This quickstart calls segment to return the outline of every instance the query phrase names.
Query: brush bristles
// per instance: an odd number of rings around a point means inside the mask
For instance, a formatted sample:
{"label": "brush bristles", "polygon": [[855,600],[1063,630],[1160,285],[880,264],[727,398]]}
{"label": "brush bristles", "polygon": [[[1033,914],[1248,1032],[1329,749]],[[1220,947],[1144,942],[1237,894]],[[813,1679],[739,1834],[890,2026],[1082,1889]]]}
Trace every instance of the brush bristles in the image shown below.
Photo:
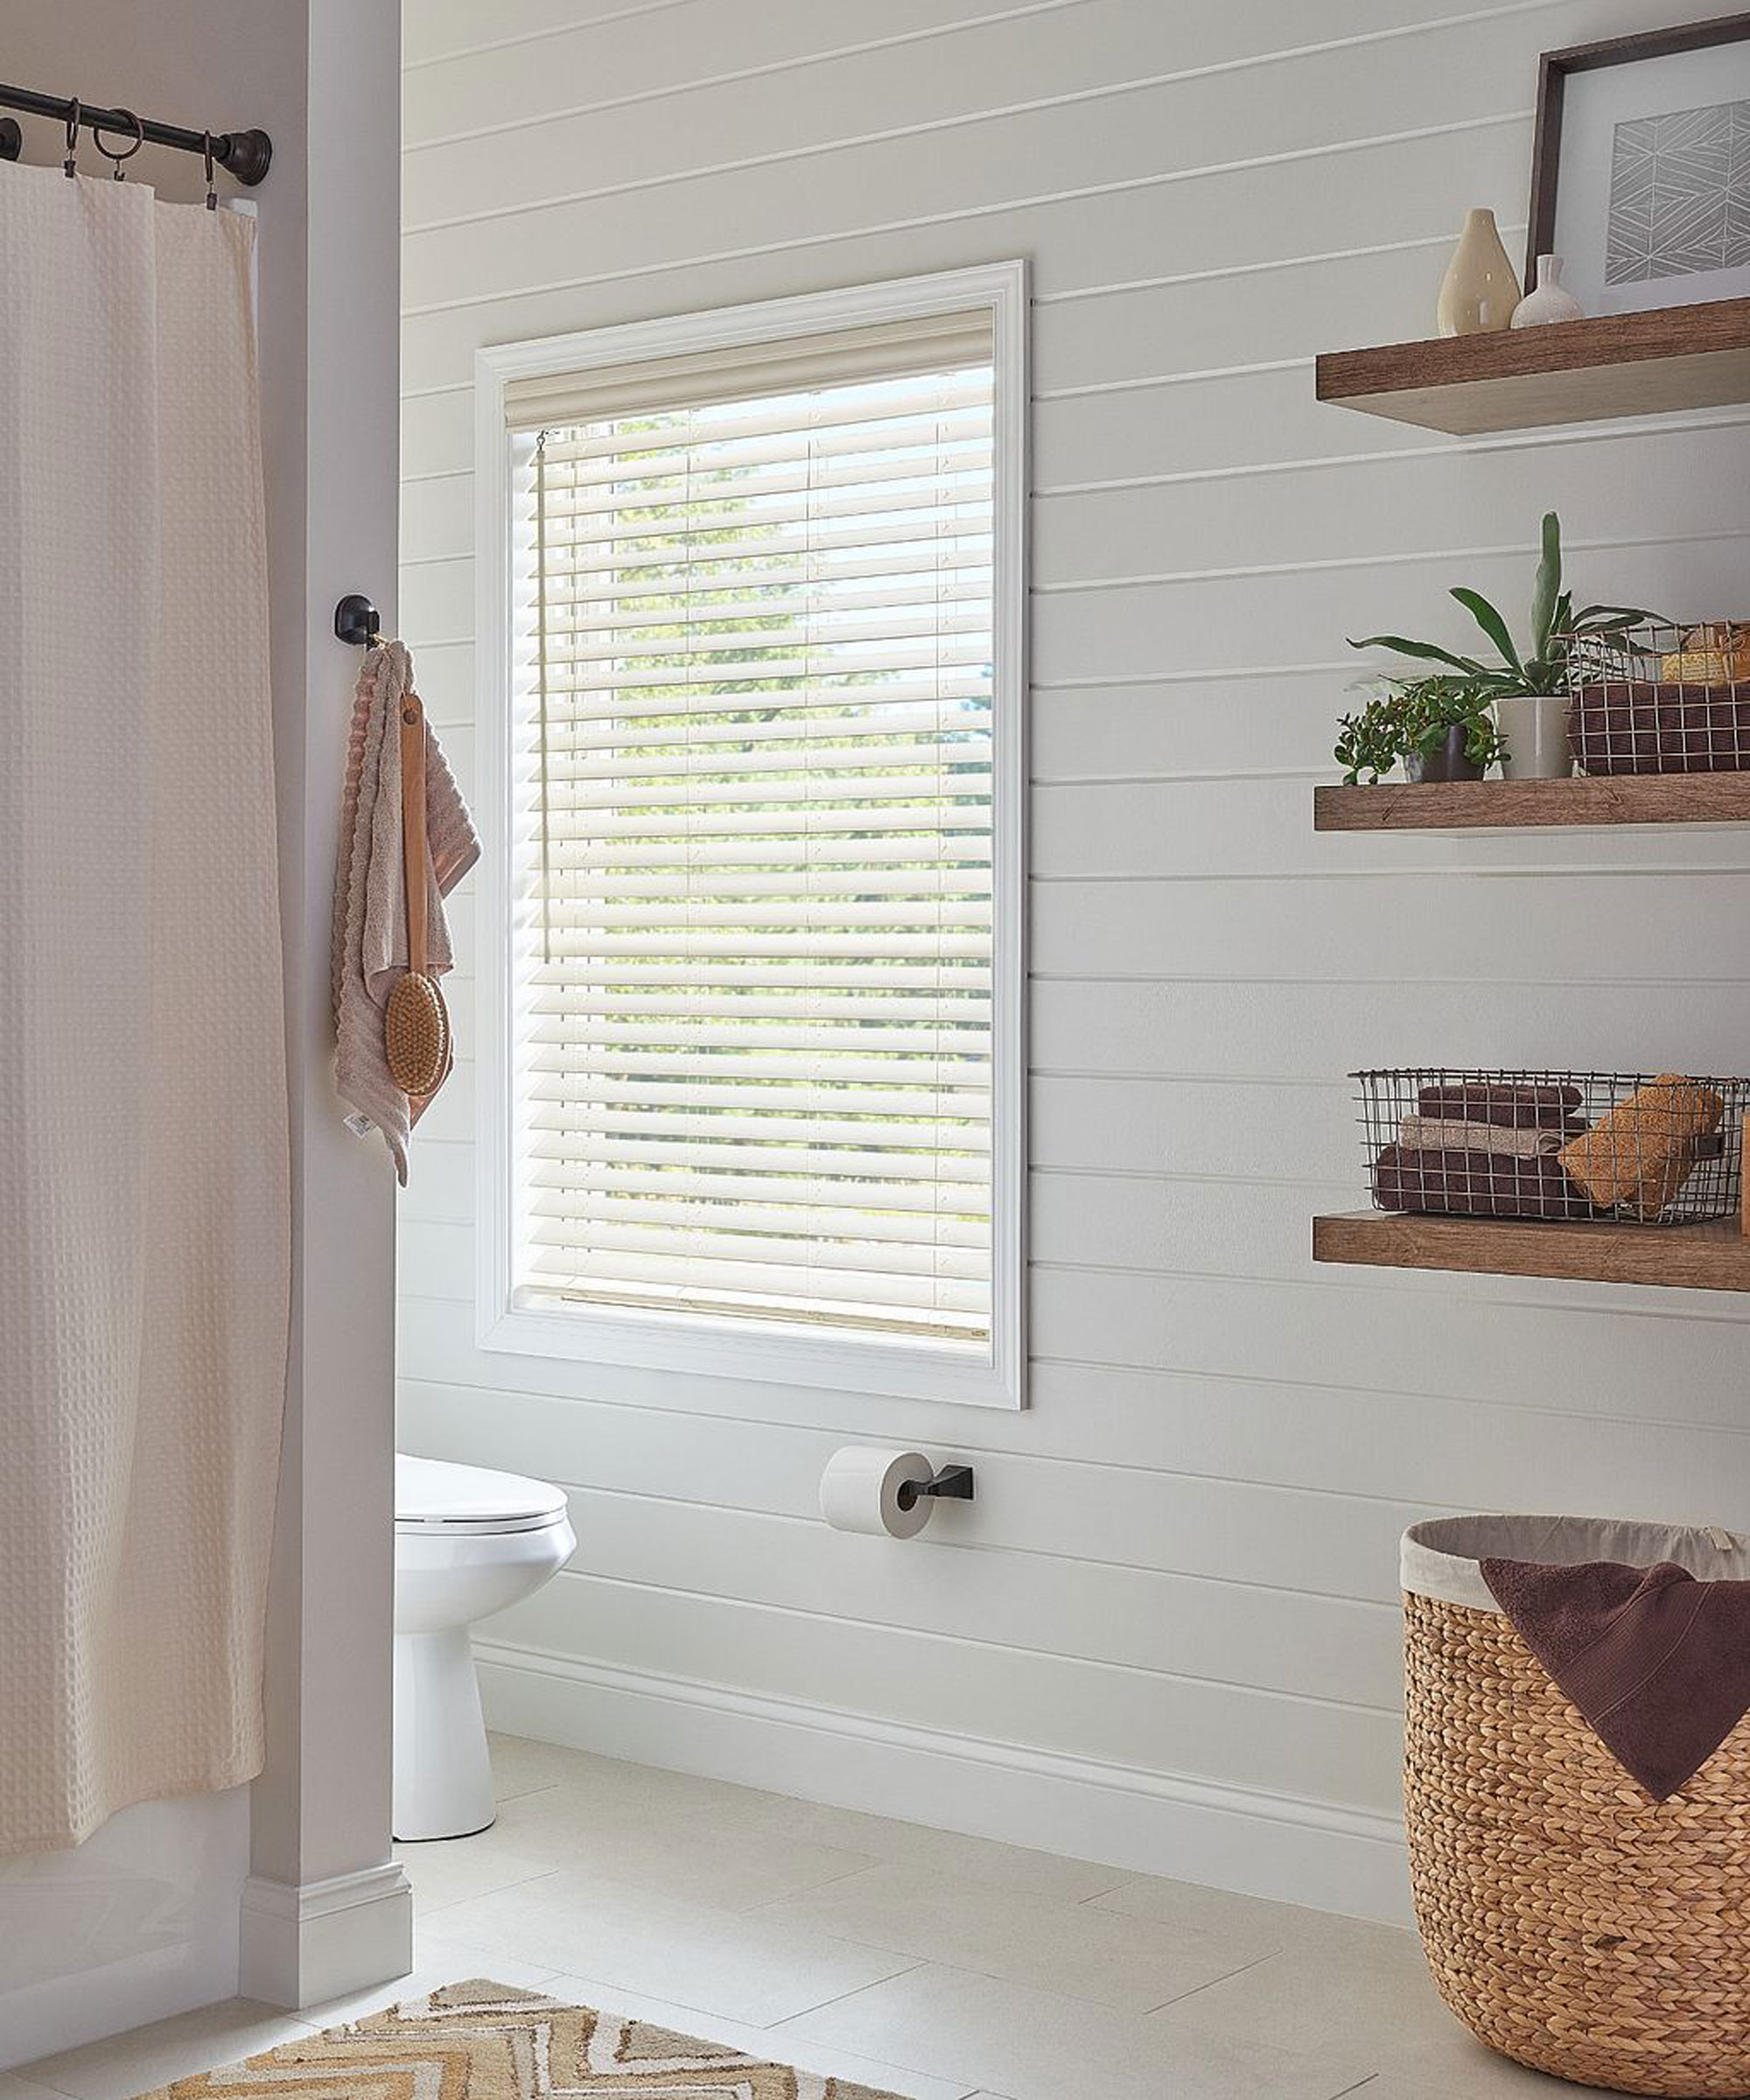
{"label": "brush bristles", "polygon": [[449,1060],[450,1033],[447,1012],[437,983],[429,977],[410,970],[392,986],[385,1013],[384,1033],[386,1060],[391,1077],[406,1095],[423,1097],[432,1094],[442,1082]]}

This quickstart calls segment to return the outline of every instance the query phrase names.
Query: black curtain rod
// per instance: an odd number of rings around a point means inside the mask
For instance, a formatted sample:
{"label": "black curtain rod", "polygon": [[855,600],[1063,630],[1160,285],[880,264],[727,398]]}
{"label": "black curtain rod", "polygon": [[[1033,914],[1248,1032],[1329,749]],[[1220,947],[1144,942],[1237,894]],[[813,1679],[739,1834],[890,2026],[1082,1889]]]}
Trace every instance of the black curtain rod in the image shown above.
{"label": "black curtain rod", "polygon": [[[80,123],[94,133],[102,132],[115,140],[131,141],[137,132],[146,142],[199,155],[206,150],[206,136],[200,131],[136,117],[124,109],[100,108],[21,88],[0,84],[0,107],[58,119],[64,126],[77,110]],[[267,175],[272,157],[272,141],[266,132],[256,129],[211,135],[214,158],[245,186],[257,186]],[[13,119],[0,120],[0,158],[17,160],[22,149],[22,130]]]}

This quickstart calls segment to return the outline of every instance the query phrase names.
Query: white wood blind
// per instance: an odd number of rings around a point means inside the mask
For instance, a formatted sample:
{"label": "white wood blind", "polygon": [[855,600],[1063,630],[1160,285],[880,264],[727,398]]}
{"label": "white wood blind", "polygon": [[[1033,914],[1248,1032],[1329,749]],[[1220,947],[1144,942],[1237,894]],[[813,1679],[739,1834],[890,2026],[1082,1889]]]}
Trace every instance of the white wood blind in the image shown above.
{"label": "white wood blind", "polygon": [[989,1347],[991,1277],[993,454],[991,323],[985,313],[871,329],[534,383],[507,402],[521,453],[521,646],[528,662],[517,759],[519,1302],[677,1312]]}

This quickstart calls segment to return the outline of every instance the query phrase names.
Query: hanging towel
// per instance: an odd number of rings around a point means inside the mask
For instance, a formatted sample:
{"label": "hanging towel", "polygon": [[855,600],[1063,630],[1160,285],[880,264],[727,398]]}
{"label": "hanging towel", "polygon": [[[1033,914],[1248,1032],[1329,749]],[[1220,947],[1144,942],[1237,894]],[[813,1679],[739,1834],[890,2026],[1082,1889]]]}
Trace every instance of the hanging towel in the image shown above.
{"label": "hanging towel", "polygon": [[[290,1176],[262,481],[251,309],[252,220],[157,200],[144,183],[66,179],[58,170],[0,164],[0,1853],[74,1846],[130,1802],[239,1786],[262,1769],[264,1600],[284,1393],[290,1279]],[[53,1894],[24,1880],[0,1936],[0,1971],[32,1928],[55,1935]],[[71,1939],[102,1943],[101,1870],[94,1864],[87,1895],[60,1883]],[[184,1900],[166,1883],[164,1918]]]}
{"label": "hanging towel", "polygon": [[[408,1136],[431,1096],[409,1098],[390,1076],[384,1048],[384,1014],[391,988],[408,966],[406,895],[402,833],[402,773],[398,710],[402,696],[412,690],[412,663],[405,645],[393,640],[368,650],[357,684],[345,780],[335,892],[332,961],[338,1090],[355,1113],[349,1120],[360,1132],[374,1125],[388,1143],[400,1182],[406,1185]],[[452,967],[452,949],[443,900],[473,866],[481,850],[469,813],[428,722],[425,728],[428,891],[428,975],[438,978]]]}
{"label": "hanging towel", "polygon": [[1525,1643],[1624,1769],[1656,1800],[1664,1801],[1693,1777],[1750,1709],[1750,1580],[1699,1580],[1670,1560],[1644,1568],[1606,1561],[1560,1565],[1484,1558],[1480,1567],[1488,1587]]}

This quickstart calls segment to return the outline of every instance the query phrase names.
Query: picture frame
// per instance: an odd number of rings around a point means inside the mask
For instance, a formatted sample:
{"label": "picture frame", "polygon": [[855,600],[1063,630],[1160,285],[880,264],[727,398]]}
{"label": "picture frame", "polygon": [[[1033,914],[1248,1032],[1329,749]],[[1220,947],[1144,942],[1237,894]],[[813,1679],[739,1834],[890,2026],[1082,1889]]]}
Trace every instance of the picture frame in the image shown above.
{"label": "picture frame", "polygon": [[1750,13],[1741,13],[1545,52],[1541,56],[1525,277],[1527,291],[1536,288],[1538,256],[1561,256],[1563,283],[1592,317],[1750,297]]}

